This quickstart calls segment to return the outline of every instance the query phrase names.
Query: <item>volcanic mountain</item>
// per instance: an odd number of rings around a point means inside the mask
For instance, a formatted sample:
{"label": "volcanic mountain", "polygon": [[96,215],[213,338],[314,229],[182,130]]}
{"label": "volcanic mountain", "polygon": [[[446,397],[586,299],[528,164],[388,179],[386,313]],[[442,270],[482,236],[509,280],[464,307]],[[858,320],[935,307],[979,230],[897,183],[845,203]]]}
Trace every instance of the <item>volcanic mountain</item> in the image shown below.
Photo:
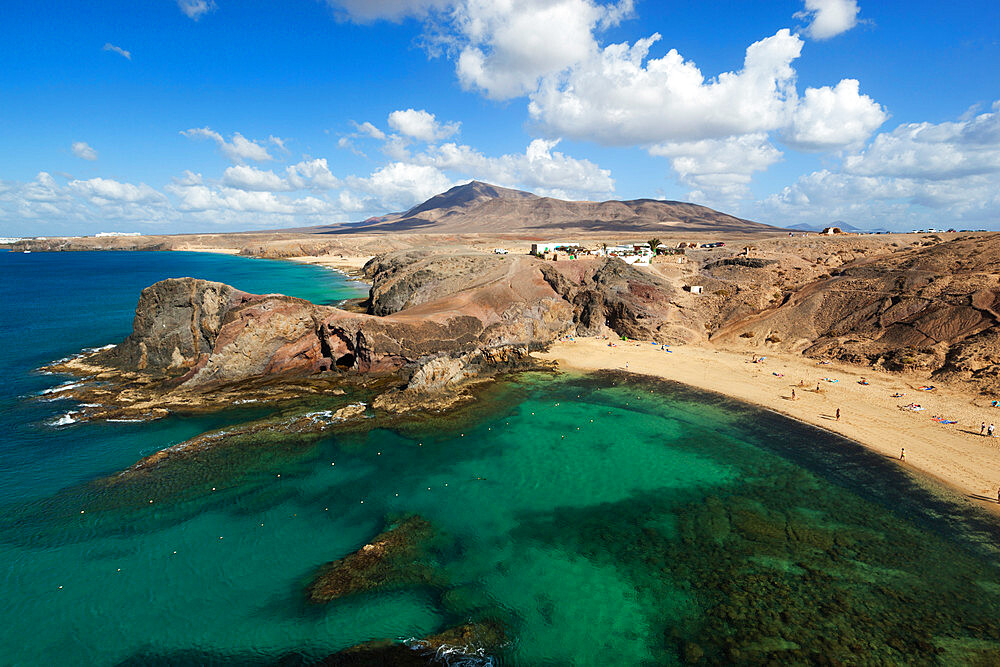
{"label": "volcanic mountain", "polygon": [[476,233],[499,234],[530,232],[657,232],[661,233],[698,232],[750,233],[775,232],[778,228],[742,219],[691,203],[645,199],[625,201],[567,201],[492,185],[476,180],[439,194],[404,212],[369,219],[363,222],[307,228],[299,231],[327,234],[410,232],[433,233]]}

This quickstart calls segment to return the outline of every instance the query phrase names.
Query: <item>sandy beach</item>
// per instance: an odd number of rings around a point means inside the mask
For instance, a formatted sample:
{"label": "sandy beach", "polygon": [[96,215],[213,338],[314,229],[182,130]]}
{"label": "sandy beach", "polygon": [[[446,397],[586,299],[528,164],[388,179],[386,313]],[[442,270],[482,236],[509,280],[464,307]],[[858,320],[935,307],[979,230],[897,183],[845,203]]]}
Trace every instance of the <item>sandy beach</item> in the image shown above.
{"label": "sandy beach", "polygon": [[359,256],[337,255],[319,255],[290,257],[286,258],[291,261],[322,266],[340,271],[352,276],[358,276],[366,263],[373,257],[369,256]]}
{"label": "sandy beach", "polygon": [[[555,343],[548,352],[535,354],[540,359],[557,362],[562,369],[589,371],[615,368],[658,377],[736,398],[829,430],[852,439],[914,471],[934,477],[988,509],[998,512],[997,492],[1000,481],[1000,439],[979,436],[981,422],[996,423],[1000,435],[1000,409],[989,407],[989,399],[938,386],[932,391],[921,391],[924,380],[846,366],[835,362],[821,365],[815,361],[788,355],[768,355],[764,363],[751,363],[750,355],[695,346],[676,346],[669,353],[648,342],[617,342],[610,348],[608,340],[587,338]],[[956,424],[935,423],[933,416],[956,420]],[[925,409],[912,411],[899,408],[914,402]],[[898,460],[905,447],[905,461]],[[870,383],[861,385],[862,376]]]}
{"label": "sandy beach", "polygon": [[195,252],[199,252],[219,254],[234,255],[238,254],[241,250],[238,248],[214,247],[194,246],[182,246],[173,248],[174,251]]}
{"label": "sandy beach", "polygon": [[[364,265],[373,257],[335,254],[309,255],[277,258],[290,261],[321,266],[342,272],[347,275],[354,277],[360,276]],[[221,247],[212,247],[191,245],[173,248],[177,251],[214,253],[218,254],[235,255],[241,252],[241,248]]]}

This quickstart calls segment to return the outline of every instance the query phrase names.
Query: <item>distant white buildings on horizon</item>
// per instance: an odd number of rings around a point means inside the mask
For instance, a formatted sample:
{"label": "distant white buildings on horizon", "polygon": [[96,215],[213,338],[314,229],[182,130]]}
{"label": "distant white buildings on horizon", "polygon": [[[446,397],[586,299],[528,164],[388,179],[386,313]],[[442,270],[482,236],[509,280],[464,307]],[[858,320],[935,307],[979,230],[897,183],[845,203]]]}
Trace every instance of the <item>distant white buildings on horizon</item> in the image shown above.
{"label": "distant white buildings on horizon", "polygon": [[93,236],[97,238],[106,237],[137,237],[143,235],[139,232],[99,232]]}

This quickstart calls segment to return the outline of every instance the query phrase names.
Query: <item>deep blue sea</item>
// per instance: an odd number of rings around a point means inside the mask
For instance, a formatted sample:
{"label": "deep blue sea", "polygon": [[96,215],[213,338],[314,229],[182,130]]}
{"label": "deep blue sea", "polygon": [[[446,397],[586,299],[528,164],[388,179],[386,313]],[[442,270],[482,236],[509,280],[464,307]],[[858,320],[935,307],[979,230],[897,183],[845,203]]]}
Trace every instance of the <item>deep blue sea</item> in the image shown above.
{"label": "deep blue sea", "polygon": [[[318,441],[234,442],[177,465],[148,486],[119,487],[98,482],[157,450],[212,430],[268,416],[267,408],[168,418],[150,423],[66,423],[72,400],[45,400],[44,390],[67,380],[35,371],[45,363],[126,337],[140,289],[162,278],[188,276],[219,280],[250,292],[280,292],[327,304],[360,295],[364,289],[325,268],[204,253],[0,253],[0,358],[4,369],[0,405],[4,435],[0,443],[0,665],[309,664],[365,640],[423,637],[464,623],[489,621],[503,627],[507,640],[474,664],[545,665],[654,665],[690,662],[807,664],[831,658],[846,664],[999,664],[1000,602],[996,521],[910,479],[899,467],[845,439],[718,396],[621,374],[582,375],[529,373],[489,388],[475,406],[459,414],[387,428],[376,419],[362,432],[336,432]],[[437,534],[415,564],[433,576],[318,606],[307,603],[304,590],[320,565],[356,551],[397,517],[423,515]]]}

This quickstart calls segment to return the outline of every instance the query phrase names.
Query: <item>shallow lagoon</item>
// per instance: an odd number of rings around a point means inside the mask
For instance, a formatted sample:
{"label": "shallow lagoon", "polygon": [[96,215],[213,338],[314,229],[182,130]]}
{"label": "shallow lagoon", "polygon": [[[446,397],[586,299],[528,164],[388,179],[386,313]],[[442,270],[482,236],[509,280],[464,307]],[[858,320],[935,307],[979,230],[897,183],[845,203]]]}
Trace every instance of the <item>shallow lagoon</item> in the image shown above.
{"label": "shallow lagoon", "polygon": [[[267,415],[261,409],[143,424],[93,424],[54,429],[22,413],[17,432],[32,436],[3,446],[5,477],[18,480],[3,492],[0,550],[5,596],[0,635],[5,664],[116,664],[307,663],[371,638],[416,638],[474,619],[502,622],[510,640],[493,658],[499,664],[667,664],[693,660],[804,662],[821,655],[847,662],[995,662],[1000,646],[1000,579],[995,565],[996,523],[914,484],[895,464],[838,437],[726,399],[672,385],[616,375],[588,376],[529,374],[487,389],[475,406],[456,415],[391,430],[372,428],[305,443],[293,438],[274,446],[225,448],[182,463],[144,490],[92,483],[154,450],[206,430]],[[387,518],[411,513],[426,517],[439,533],[426,561],[436,572],[434,584],[359,595],[320,607],[306,603],[304,591],[317,566],[354,551],[383,529]],[[62,407],[33,403],[29,410],[56,414]]]}

